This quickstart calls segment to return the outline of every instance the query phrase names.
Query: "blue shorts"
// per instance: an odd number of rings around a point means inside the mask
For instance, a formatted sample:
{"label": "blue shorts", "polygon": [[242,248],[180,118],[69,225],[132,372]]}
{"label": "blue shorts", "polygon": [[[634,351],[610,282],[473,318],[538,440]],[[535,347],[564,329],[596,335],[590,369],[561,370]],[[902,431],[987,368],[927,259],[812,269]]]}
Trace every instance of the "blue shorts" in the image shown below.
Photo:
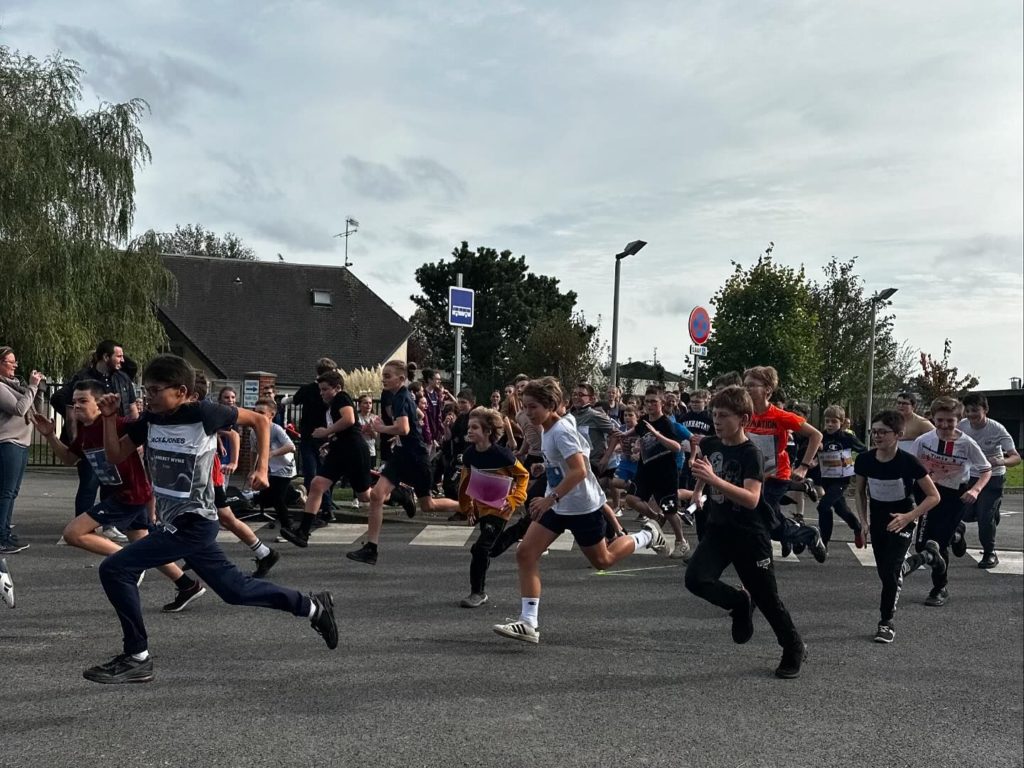
{"label": "blue shorts", "polygon": [[571,532],[580,548],[593,546],[605,538],[606,530],[606,521],[602,509],[586,514],[568,515],[556,513],[552,508],[546,512],[537,522],[544,527],[553,532],[560,535],[567,530]]}
{"label": "blue shorts", "polygon": [[113,526],[123,530],[148,530],[149,526],[147,506],[145,504],[137,505],[122,503],[112,496],[102,501],[85,512],[93,519],[102,526]]}
{"label": "blue shorts", "polygon": [[622,460],[619,464],[615,471],[615,477],[626,482],[630,482],[634,480],[636,475],[638,463],[636,462]]}

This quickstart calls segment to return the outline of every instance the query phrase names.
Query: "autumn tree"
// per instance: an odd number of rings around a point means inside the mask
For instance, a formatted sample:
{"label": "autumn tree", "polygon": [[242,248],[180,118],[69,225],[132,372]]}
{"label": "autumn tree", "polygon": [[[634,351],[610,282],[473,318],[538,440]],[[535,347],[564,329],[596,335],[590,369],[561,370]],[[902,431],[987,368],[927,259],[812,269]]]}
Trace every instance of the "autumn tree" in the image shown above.
{"label": "autumn tree", "polygon": [[958,396],[976,387],[980,380],[972,374],[960,375],[959,368],[950,363],[951,347],[951,340],[947,338],[944,342],[942,358],[937,360],[931,354],[920,352],[918,363],[920,372],[908,382],[910,388],[918,394],[922,403],[926,407],[934,399],[941,396]]}

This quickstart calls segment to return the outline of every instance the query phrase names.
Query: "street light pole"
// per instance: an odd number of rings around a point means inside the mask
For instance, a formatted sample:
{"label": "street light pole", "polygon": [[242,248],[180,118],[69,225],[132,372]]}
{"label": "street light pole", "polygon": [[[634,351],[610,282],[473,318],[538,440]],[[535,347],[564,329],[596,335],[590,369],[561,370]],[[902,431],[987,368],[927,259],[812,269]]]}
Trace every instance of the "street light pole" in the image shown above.
{"label": "street light pole", "polygon": [[870,432],[873,404],[874,366],[877,308],[880,303],[889,299],[898,290],[894,288],[888,288],[873,295],[871,299],[871,325],[867,399],[865,421],[864,444],[870,446]]}
{"label": "street light pole", "polygon": [[621,261],[629,255],[634,255],[642,249],[647,243],[641,240],[636,240],[627,244],[621,253],[615,255],[615,264],[613,310],[613,320],[611,350],[611,361],[610,378],[612,386],[618,386],[617,369],[617,345],[619,310],[620,283]]}

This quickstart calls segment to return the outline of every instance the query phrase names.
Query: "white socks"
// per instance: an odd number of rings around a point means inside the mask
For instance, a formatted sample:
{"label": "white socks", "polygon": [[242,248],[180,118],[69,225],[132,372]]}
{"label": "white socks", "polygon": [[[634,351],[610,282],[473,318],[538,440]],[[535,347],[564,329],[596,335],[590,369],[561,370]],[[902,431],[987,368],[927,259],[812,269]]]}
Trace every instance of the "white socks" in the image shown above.
{"label": "white socks", "polygon": [[131,655],[132,659],[136,661],[141,662],[146,661],[150,657],[148,650],[145,650],[141,652]]}
{"label": "white socks", "polygon": [[256,559],[262,559],[269,555],[271,551],[269,547],[264,544],[258,537],[256,542],[254,545],[250,545],[250,549],[254,552]]}
{"label": "white socks", "polygon": [[648,547],[653,539],[653,534],[650,530],[644,529],[640,529],[642,530],[636,533],[628,534],[634,539],[635,545],[635,549],[638,550]]}
{"label": "white socks", "polygon": [[538,620],[539,598],[529,597],[531,598],[522,598],[521,620],[536,629],[538,625]]}

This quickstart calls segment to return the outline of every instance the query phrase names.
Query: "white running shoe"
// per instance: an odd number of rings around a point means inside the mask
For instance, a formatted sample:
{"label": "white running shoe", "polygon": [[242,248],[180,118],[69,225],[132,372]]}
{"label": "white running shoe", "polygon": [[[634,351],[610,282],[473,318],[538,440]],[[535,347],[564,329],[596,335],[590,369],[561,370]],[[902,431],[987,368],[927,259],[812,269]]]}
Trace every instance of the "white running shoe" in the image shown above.
{"label": "white running shoe", "polygon": [[116,543],[123,544],[128,544],[128,537],[117,528],[113,526],[106,526],[102,528],[101,535],[110,540]]}
{"label": "white running shoe", "polygon": [[12,609],[15,607],[15,601],[14,584],[9,572],[5,559],[0,558],[0,596],[5,604]]}
{"label": "white running shoe", "polygon": [[647,520],[641,528],[648,531],[652,534],[652,540],[646,547],[660,554],[665,554],[667,549],[667,542],[661,529],[655,521],[651,520]]}
{"label": "white running shoe", "polygon": [[623,511],[621,507],[620,507],[616,509],[614,514],[616,518],[621,518],[623,515]]}
{"label": "white running shoe", "polygon": [[669,557],[672,559],[682,559],[685,563],[689,561],[691,554],[691,549],[687,541],[684,539],[676,543]]}
{"label": "white running shoe", "polygon": [[539,629],[532,626],[520,619],[507,622],[506,624],[498,624],[493,626],[493,631],[497,634],[501,636],[521,641],[535,644],[539,643]]}

